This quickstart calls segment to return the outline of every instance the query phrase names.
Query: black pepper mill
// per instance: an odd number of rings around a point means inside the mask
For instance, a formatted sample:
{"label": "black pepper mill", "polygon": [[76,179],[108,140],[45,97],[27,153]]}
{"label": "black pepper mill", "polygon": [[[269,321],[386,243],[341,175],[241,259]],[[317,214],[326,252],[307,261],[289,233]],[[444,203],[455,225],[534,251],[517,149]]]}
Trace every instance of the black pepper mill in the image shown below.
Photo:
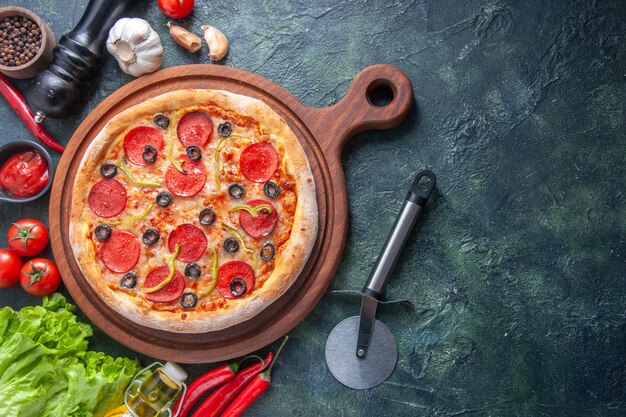
{"label": "black pepper mill", "polygon": [[46,117],[55,118],[65,118],[79,97],[81,86],[85,81],[101,56],[104,44],[110,29],[119,18],[131,0],[90,0],[84,13],[78,24],[70,33],[63,35],[54,51],[54,61],[46,70],[38,75],[32,83],[27,93],[27,99],[35,115],[34,120],[40,124]]}

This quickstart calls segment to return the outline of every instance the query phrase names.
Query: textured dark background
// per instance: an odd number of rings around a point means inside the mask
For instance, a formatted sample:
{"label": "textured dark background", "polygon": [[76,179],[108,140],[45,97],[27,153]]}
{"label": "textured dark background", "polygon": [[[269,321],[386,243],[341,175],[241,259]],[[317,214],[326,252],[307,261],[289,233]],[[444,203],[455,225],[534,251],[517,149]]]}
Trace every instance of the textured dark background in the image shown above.
{"label": "textured dark background", "polygon": [[[352,391],[335,381],[324,364],[324,341],[336,323],[358,312],[358,298],[328,293],[317,308],[295,329],[275,371],[273,387],[252,407],[251,416],[622,416],[626,414],[626,203],[626,132],[624,127],[626,14],[626,1],[310,1],[198,1],[193,15],[180,23],[198,33],[205,22],[223,29],[232,45],[224,64],[254,71],[287,88],[309,106],[328,106],[342,97],[354,76],[367,65],[387,62],[401,67],[413,81],[417,104],[408,119],[394,130],[362,133],[345,150],[344,159],[350,202],[349,236],[341,265],[329,290],[361,289],[396,215],[409,182],[420,168],[431,168],[439,178],[436,194],[405,249],[388,290],[388,298],[410,298],[411,305],[382,306],[379,316],[397,337],[400,358],[395,372],[386,383],[369,391]],[[45,127],[64,144],[84,117],[109,94],[130,80],[108,54],[85,103],[70,119],[45,121]],[[201,53],[192,56],[175,45],[166,32],[166,20],[153,1],[141,1],[126,14],[147,19],[161,36],[166,51],[163,66],[209,62],[205,45]],[[70,31],[81,15],[87,1],[24,0],[20,3],[42,16],[57,35]],[[0,204],[0,246],[5,246],[8,224],[24,216],[47,219],[48,198],[31,205]],[[0,99],[0,143],[31,137],[5,102]],[[0,304],[16,307],[40,302],[18,288],[0,291]],[[90,346],[112,354],[137,355],[97,331]],[[187,367],[195,376],[210,366]]]}

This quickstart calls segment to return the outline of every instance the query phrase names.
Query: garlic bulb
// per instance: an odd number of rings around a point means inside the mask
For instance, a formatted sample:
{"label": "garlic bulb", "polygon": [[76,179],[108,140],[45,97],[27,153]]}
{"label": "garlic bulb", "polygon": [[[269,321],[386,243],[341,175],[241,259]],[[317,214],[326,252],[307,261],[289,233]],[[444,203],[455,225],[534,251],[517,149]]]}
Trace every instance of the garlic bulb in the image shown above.
{"label": "garlic bulb", "polygon": [[125,73],[138,77],[145,74],[153,72],[160,68],[162,60],[163,49],[159,35],[151,27],[147,21],[139,18],[120,18],[111,29],[107,41],[107,49],[116,59],[120,67]]}

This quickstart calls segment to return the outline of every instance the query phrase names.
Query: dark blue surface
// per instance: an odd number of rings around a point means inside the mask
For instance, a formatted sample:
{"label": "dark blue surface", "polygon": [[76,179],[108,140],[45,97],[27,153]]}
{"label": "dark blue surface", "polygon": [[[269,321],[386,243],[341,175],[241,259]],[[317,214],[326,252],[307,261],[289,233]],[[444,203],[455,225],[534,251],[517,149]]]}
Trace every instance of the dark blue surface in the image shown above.
{"label": "dark blue surface", "polygon": [[[254,404],[250,416],[622,416],[626,414],[626,203],[626,131],[624,127],[626,3],[622,1],[365,1],[281,1],[198,1],[193,16],[178,22],[199,34],[202,24],[214,24],[230,38],[231,50],[223,64],[257,72],[289,90],[310,106],[328,106],[342,97],[354,76],[367,65],[387,62],[401,67],[413,81],[417,104],[407,120],[394,130],[362,133],[345,150],[344,159],[351,211],[348,240],[342,263],[329,291],[361,288],[390,229],[412,178],[419,169],[430,168],[438,175],[438,185],[433,198],[406,246],[388,290],[388,298],[410,298],[411,304],[382,305],[379,316],[398,339],[399,359],[396,371],[386,383],[369,391],[353,391],[338,384],[324,364],[324,340],[339,321],[358,312],[358,298],[330,293],[295,330],[277,366],[272,387]],[[96,84],[87,89],[87,99],[72,117],[61,121],[46,120],[45,127],[64,144],[89,112],[110,93],[131,80],[106,55]],[[139,2],[127,14],[147,19],[161,36],[166,51],[163,66],[209,62],[206,48],[192,56],[172,42],[155,1]],[[57,36],[72,29],[87,1],[26,0],[21,3],[45,18]],[[5,246],[8,225],[21,217],[47,218],[47,198],[29,206],[0,203],[0,246]],[[0,143],[30,136],[7,105],[0,100]],[[18,289],[0,290],[0,303],[18,307],[39,302]],[[90,346],[113,354],[136,355],[97,331]],[[210,366],[187,367],[195,375]]]}

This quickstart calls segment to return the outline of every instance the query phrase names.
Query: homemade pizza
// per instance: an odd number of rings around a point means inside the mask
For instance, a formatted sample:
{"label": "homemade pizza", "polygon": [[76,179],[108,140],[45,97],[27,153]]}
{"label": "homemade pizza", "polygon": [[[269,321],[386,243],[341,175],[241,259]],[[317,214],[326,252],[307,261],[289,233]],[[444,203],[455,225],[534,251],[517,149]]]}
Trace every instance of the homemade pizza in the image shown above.
{"label": "homemade pizza", "polygon": [[75,178],[70,215],[70,240],[74,256],[84,276],[99,296],[116,312],[140,325],[180,333],[198,333],[224,329],[252,318],[286,292],[298,277],[307,261],[317,237],[318,217],[314,179],[303,148],[285,121],[263,101],[225,91],[192,89],[170,92],[138,104],[113,117],[91,143],[84,155]]}

